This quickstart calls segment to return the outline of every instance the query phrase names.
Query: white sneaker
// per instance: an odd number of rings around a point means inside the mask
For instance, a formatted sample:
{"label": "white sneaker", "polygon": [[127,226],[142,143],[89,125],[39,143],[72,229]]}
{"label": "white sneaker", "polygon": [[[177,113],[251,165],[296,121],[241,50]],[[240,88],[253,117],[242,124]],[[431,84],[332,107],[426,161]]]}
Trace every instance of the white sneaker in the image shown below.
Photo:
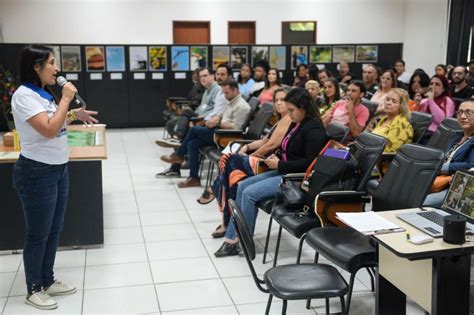
{"label": "white sneaker", "polygon": [[36,292],[26,297],[25,303],[42,310],[49,310],[56,309],[58,306],[55,300],[52,299],[50,295],[48,295],[45,291],[41,290],[42,291]]}
{"label": "white sneaker", "polygon": [[76,292],[77,288],[75,286],[71,286],[63,283],[59,281],[55,281],[50,287],[45,290],[45,294],[46,293],[51,296],[55,296],[72,294]]}

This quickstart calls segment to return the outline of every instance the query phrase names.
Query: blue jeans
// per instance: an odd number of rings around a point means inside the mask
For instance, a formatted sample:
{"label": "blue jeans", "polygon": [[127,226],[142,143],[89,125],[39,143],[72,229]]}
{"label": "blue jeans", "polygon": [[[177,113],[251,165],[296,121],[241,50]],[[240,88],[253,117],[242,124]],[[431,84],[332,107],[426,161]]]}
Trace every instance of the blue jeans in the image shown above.
{"label": "blue jeans", "polygon": [[60,233],[63,227],[64,217],[67,202],[69,185],[68,168],[67,164],[57,165],[50,165],[28,159],[21,155],[13,167],[13,184],[20,198],[24,213],[26,228],[26,235],[23,256],[28,295],[54,284],[54,276],[53,269]]}
{"label": "blue jeans", "polygon": [[423,204],[425,206],[429,206],[437,208],[440,208],[442,205],[448,191],[448,189],[445,189],[441,191],[436,193],[431,193],[427,195]]}
{"label": "blue jeans", "polygon": [[[272,170],[246,179],[238,183],[236,198],[236,203],[242,211],[252,237],[254,233],[256,220],[258,212],[257,204],[259,201],[271,198],[277,195],[279,185],[282,177],[278,172],[278,170]],[[235,229],[231,220],[226,232],[225,237],[228,239],[235,239],[236,235]]]}
{"label": "blue jeans", "polygon": [[190,169],[190,177],[193,178],[200,179],[198,174],[199,170],[199,149],[206,145],[213,144],[214,127],[211,129],[204,126],[194,126],[189,130],[187,134],[176,153],[179,157],[184,157],[187,153],[189,157]]}

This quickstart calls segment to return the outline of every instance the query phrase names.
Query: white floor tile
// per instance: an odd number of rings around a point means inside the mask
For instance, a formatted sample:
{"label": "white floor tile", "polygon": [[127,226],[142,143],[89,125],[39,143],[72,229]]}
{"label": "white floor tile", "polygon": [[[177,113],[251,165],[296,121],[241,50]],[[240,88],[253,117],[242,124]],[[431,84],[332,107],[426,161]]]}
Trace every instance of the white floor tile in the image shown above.
{"label": "white floor tile", "polygon": [[4,314],[3,313],[3,309],[7,300],[7,298],[0,298],[0,313]]}
{"label": "white floor tile", "polygon": [[18,271],[20,265],[22,260],[22,255],[18,254],[13,255],[11,254],[7,254],[3,255],[0,255],[0,273],[7,272],[14,272]]}
{"label": "white floor tile", "polygon": [[129,227],[127,228],[118,228],[104,229],[104,248],[108,245],[119,244],[123,244],[140,243],[144,242],[142,231],[141,227]]}
{"label": "white floor tile", "polygon": [[153,277],[155,283],[166,283],[182,281],[213,279],[219,278],[212,262],[207,256],[203,258],[192,258],[176,260],[157,261],[151,262]]}
{"label": "white floor tile", "polygon": [[81,314],[82,300],[83,291],[79,291],[74,294],[54,297],[54,298],[58,304],[58,308],[54,310],[42,311],[24,303],[26,295],[11,297],[9,298],[5,308],[4,314],[43,314],[47,311],[47,314]]}
{"label": "white floor tile", "polygon": [[124,313],[144,313],[159,312],[158,304],[156,297],[154,285],[147,285],[145,286],[133,286],[117,288],[103,289],[86,290],[84,296],[84,306],[83,311],[85,314]]}
{"label": "white floor tile", "polygon": [[184,310],[199,308],[206,308],[220,306],[228,306],[232,305],[232,301],[229,296],[221,280],[205,280],[201,281],[184,282],[165,284],[157,284],[156,287],[159,299],[161,311]]}
{"label": "white floor tile", "polygon": [[140,226],[139,218],[138,213],[134,213],[136,214],[117,214],[105,215],[104,213],[104,228],[116,228],[131,227],[135,227]]}
{"label": "white floor tile", "polygon": [[184,314],[205,315],[209,314],[224,315],[235,315],[239,314],[234,306],[224,306],[226,307],[204,308],[176,311],[166,312],[160,313],[163,315],[173,315]]}
{"label": "white floor tile", "polygon": [[228,290],[235,304],[244,304],[251,303],[266,302],[268,298],[268,295],[258,290],[254,281],[252,277],[239,277],[235,278],[227,278],[223,279],[224,283]]}
{"label": "white floor tile", "polygon": [[[84,281],[84,267],[75,267],[71,268],[54,268],[54,277],[55,279],[68,284],[76,286],[78,290],[82,290]],[[23,271],[19,272],[14,282],[10,296],[25,295],[27,290],[26,285],[25,275]]]}
{"label": "white floor tile", "polygon": [[8,297],[9,293],[16,275],[16,272],[11,272],[13,273],[0,273],[0,297]]}
{"label": "white floor tile", "polygon": [[118,192],[108,192],[104,194],[103,199],[103,203],[104,213],[109,215],[114,214],[137,213],[137,204],[134,196],[132,192],[128,193]]}
{"label": "white floor tile", "polygon": [[187,224],[191,223],[190,219],[185,211],[162,211],[158,212],[150,212],[140,213],[141,223],[142,221],[142,226],[167,225],[178,224]]}
{"label": "white floor tile", "polygon": [[[247,276],[251,276],[251,271],[246,259],[242,256],[237,256],[225,257],[217,258],[212,255],[212,259],[219,274],[222,278],[237,277]],[[257,254],[255,259],[253,262],[254,267],[258,275],[263,275],[268,269],[272,267],[271,263],[262,264],[263,254]]]}
{"label": "white floor tile", "polygon": [[[265,312],[267,303],[254,303],[250,304],[235,305],[237,308],[240,315],[249,315],[264,314]],[[313,315],[317,313],[312,309],[308,310],[304,307],[306,306],[306,301],[288,301],[287,314],[302,315],[311,314]],[[270,310],[270,314],[278,315],[281,314],[282,306],[282,302],[277,298],[273,298]]]}
{"label": "white floor tile", "polygon": [[85,289],[110,288],[115,287],[137,285],[143,285],[152,284],[151,274],[148,263],[131,263],[127,264],[120,264],[112,265],[94,266],[86,267],[85,285]]}
{"label": "white floor tile", "polygon": [[207,257],[208,254],[204,247],[199,239],[192,239],[190,240],[164,241],[156,242],[152,242],[146,243],[148,253],[150,261],[175,259],[186,258]]}
{"label": "white floor tile", "polygon": [[143,231],[145,238],[145,242],[150,242],[172,240],[176,240],[197,239],[198,235],[194,228],[191,224],[178,224],[176,225],[152,226],[143,227]]}
{"label": "white floor tile", "polygon": [[109,245],[102,248],[92,249],[87,249],[87,260],[86,265],[89,266],[97,265],[118,264],[137,262],[147,262],[147,256],[144,242],[135,244],[131,244]]}
{"label": "white floor tile", "polygon": [[85,250],[73,249],[71,250],[65,250],[57,251],[56,255],[55,264],[55,268],[79,267],[83,267],[85,264]]}

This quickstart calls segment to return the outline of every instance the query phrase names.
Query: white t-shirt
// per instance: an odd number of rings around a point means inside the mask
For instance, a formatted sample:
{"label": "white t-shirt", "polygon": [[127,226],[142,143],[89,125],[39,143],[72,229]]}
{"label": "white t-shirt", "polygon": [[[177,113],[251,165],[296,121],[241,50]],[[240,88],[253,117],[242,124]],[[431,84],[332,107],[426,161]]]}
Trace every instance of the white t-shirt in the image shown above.
{"label": "white t-shirt", "polygon": [[35,91],[25,85],[21,85],[15,92],[12,98],[12,113],[14,118],[15,126],[19,135],[21,147],[21,155],[29,159],[48,164],[55,165],[63,164],[68,162],[69,157],[66,126],[66,121],[63,127],[53,139],[46,138],[39,133],[29,124],[28,120],[32,117],[42,112],[46,112],[50,118],[56,112],[57,106],[53,100],[49,100],[38,93],[46,93],[43,89],[37,88],[40,92]]}
{"label": "white t-shirt", "polygon": [[404,72],[396,79],[406,84],[410,84],[409,83],[411,76],[411,74],[405,71],[406,72]]}

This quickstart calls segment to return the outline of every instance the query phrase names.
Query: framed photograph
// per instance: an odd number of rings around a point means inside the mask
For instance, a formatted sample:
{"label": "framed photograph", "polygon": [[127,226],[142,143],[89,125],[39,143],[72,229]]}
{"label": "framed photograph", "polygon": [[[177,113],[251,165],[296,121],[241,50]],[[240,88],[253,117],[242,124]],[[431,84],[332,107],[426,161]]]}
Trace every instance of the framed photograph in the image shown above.
{"label": "framed photograph", "polygon": [[62,46],[61,48],[61,52],[62,66],[63,72],[80,72],[81,70],[81,61],[80,46]]}
{"label": "framed photograph", "polygon": [[187,46],[172,46],[171,53],[171,60],[172,70],[175,71],[188,71],[189,69],[189,47]]}
{"label": "framed photograph", "polygon": [[271,46],[269,49],[269,63],[271,68],[275,68],[279,70],[286,70],[286,47],[284,46]]}
{"label": "framed photograph", "polygon": [[148,46],[149,66],[149,70],[152,71],[166,71],[167,69],[167,63],[166,46],[150,46],[149,48]]}
{"label": "framed photograph", "polygon": [[190,70],[192,71],[199,68],[208,66],[208,47],[206,46],[191,46],[190,61]]}
{"label": "framed photograph", "polygon": [[227,46],[214,46],[213,49],[213,55],[212,59],[213,63],[212,65],[212,69],[215,70],[217,69],[218,65],[223,64],[229,64],[229,47]]}
{"label": "framed photograph", "polygon": [[356,62],[357,62],[364,63],[362,62],[376,63],[378,60],[378,46],[376,45],[357,45],[356,48]]}
{"label": "framed photograph", "polygon": [[231,54],[230,58],[231,66],[232,69],[240,69],[242,65],[243,64],[248,63],[248,48],[245,46],[232,46],[231,49]]}
{"label": "framed photograph", "polygon": [[111,72],[118,71],[122,72],[125,71],[125,51],[124,46],[106,46],[106,63],[107,71]]}
{"label": "framed photograph", "polygon": [[348,45],[350,46],[333,46],[333,63],[339,63],[343,61],[346,62],[354,62],[355,47],[352,45]]}
{"label": "framed photograph", "polygon": [[330,46],[310,46],[309,57],[309,63],[317,64],[320,63],[331,63],[332,61],[332,47]]}
{"label": "framed photograph", "polygon": [[104,46],[87,46],[85,47],[86,57],[86,71],[91,72],[96,72],[100,71],[101,72],[105,71],[105,55]]}
{"label": "framed photograph", "polygon": [[291,67],[292,69],[296,69],[300,64],[308,64],[308,46],[291,46]]}
{"label": "framed photograph", "polygon": [[145,46],[130,46],[129,49],[130,71],[147,71],[147,63],[148,59],[147,52],[147,47]]}
{"label": "framed photograph", "polygon": [[48,45],[47,47],[51,48],[53,51],[53,55],[55,59],[55,63],[56,65],[59,69],[60,72],[61,70],[62,65],[61,62],[61,57],[60,46],[54,46]]}
{"label": "framed photograph", "polygon": [[252,55],[252,67],[255,67],[255,63],[256,64],[261,61],[264,61],[269,62],[269,53],[268,46],[253,46],[251,51]]}

